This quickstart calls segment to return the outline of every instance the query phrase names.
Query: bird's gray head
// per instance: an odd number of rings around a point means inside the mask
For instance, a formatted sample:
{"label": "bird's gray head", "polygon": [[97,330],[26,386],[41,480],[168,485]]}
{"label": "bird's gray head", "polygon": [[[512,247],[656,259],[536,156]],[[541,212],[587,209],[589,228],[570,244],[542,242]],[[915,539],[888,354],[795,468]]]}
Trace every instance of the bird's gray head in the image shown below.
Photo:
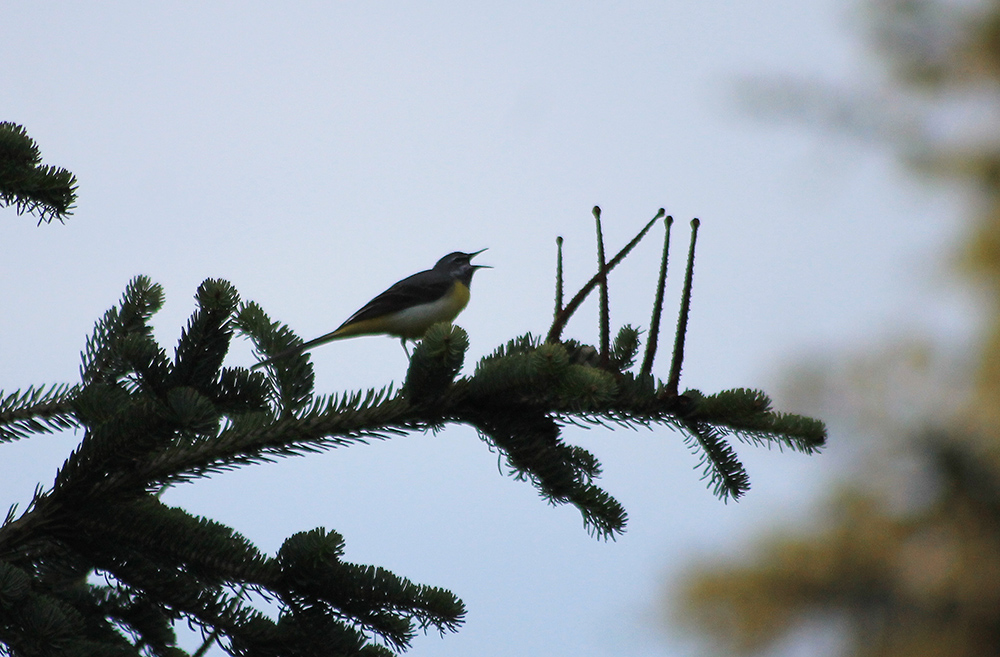
{"label": "bird's gray head", "polygon": [[434,267],[435,270],[446,272],[452,277],[457,279],[467,286],[469,286],[473,275],[476,270],[482,268],[491,268],[490,266],[484,265],[477,265],[471,264],[471,259],[487,249],[482,249],[473,253],[456,252],[450,253],[439,260]]}

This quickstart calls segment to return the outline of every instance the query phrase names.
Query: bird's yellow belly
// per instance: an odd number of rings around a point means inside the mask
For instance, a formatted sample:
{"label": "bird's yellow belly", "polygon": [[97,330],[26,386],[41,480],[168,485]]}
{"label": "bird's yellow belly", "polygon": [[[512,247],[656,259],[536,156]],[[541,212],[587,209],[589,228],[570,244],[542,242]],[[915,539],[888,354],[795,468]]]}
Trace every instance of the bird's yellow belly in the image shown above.
{"label": "bird's yellow belly", "polygon": [[339,331],[337,337],[344,337],[375,334],[387,334],[408,339],[418,339],[435,323],[453,321],[466,306],[470,298],[470,290],[463,284],[456,281],[450,293],[433,302],[415,306],[380,317],[349,324]]}
{"label": "bird's yellow belly", "polygon": [[437,322],[452,322],[468,303],[470,296],[469,289],[460,282],[456,282],[452,292],[433,302],[416,306],[397,312],[386,318],[386,332],[400,337],[414,339],[422,337],[427,330]]}

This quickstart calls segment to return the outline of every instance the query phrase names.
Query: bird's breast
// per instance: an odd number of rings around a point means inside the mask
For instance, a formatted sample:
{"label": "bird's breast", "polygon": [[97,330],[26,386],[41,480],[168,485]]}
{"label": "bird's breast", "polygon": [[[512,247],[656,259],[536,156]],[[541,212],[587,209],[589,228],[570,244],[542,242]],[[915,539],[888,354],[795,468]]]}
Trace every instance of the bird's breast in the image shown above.
{"label": "bird's breast", "polygon": [[431,302],[418,305],[398,311],[385,318],[385,332],[401,337],[415,339],[423,336],[427,329],[434,324],[440,322],[451,322],[466,306],[470,298],[469,287],[456,280],[451,290],[439,299]]}

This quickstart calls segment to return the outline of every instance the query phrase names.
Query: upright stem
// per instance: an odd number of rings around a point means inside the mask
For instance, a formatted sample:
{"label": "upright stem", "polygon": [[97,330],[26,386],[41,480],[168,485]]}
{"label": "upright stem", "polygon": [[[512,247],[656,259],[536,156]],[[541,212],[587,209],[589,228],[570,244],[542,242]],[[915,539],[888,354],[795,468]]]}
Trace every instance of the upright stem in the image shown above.
{"label": "upright stem", "polygon": [[667,216],[664,221],[665,233],[663,251],[653,310],[644,358],[640,370],[640,377],[650,375],[658,345],[658,339],[667,271],[670,239],[670,232],[673,221],[672,216]]}
{"label": "upright stem", "polygon": [[682,364],[684,356],[684,344],[690,306],[695,248],[698,229],[701,222],[696,218],[691,221],[692,230],[683,289],[680,313],[678,318],[678,322],[670,373],[666,388],[668,394],[677,395]]}
{"label": "upright stem", "polygon": [[554,317],[558,317],[563,309],[563,289],[564,285],[563,276],[563,238],[559,235],[556,239],[557,249],[556,293],[555,300],[555,306]]}
{"label": "upright stem", "polygon": [[[546,337],[546,342],[558,342],[565,326],[569,319],[597,284],[602,276],[599,271],[588,281],[566,305],[561,312],[554,320]],[[662,207],[658,212],[629,243],[624,246],[611,260],[607,262],[605,275],[614,269],[642,239],[648,232],[658,219],[665,215],[665,211]]]}
{"label": "upright stem", "polygon": [[594,206],[593,210],[596,226],[599,281],[599,304],[600,356],[602,365],[607,365],[610,354],[610,326],[607,269],[601,220],[601,211],[599,206]]}

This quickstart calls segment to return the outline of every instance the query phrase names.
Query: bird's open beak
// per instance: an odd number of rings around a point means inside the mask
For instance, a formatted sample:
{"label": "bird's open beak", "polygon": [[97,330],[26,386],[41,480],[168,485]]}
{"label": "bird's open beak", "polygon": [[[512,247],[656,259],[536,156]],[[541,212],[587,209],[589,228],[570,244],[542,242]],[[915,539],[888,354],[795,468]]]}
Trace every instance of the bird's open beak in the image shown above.
{"label": "bird's open beak", "polygon": [[[478,251],[467,254],[470,260],[474,257],[483,252],[487,250],[487,247]],[[493,268],[488,265],[480,265],[471,265],[474,269],[485,268]]]}

